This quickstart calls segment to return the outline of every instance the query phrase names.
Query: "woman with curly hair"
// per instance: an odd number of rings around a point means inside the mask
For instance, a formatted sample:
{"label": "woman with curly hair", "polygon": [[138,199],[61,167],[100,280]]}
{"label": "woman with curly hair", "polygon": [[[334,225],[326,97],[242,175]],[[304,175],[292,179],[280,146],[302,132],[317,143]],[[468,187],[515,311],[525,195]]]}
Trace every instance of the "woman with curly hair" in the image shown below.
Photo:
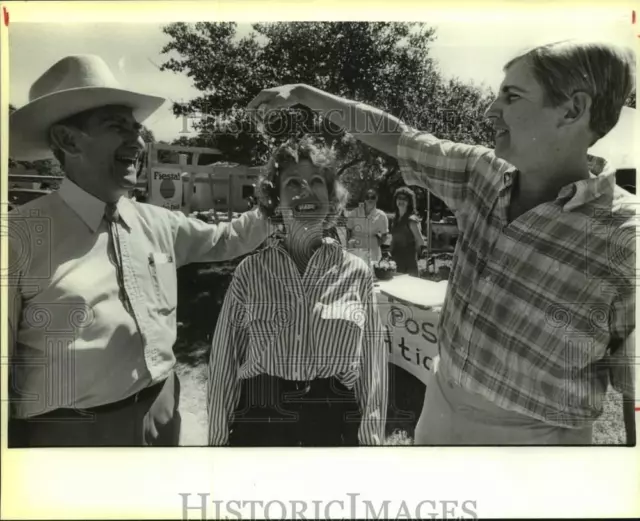
{"label": "woman with curly hair", "polygon": [[418,265],[418,256],[425,243],[419,229],[420,220],[416,213],[416,200],[415,193],[407,187],[401,187],[394,192],[395,217],[391,231],[392,240],[391,245],[391,255],[397,266],[397,272],[419,277]]}
{"label": "woman with curly hair", "polygon": [[234,273],[213,338],[209,369],[208,399],[209,445],[255,446],[308,446],[377,445],[383,442],[387,402],[387,357],[382,328],[374,300],[372,275],[365,262],[342,248],[339,242],[331,237],[331,231],[347,197],[347,192],[337,178],[335,159],[330,149],[306,139],[287,142],[276,150],[257,186],[258,204],[264,215],[283,227],[283,236],[272,240],[263,250],[244,259]]}

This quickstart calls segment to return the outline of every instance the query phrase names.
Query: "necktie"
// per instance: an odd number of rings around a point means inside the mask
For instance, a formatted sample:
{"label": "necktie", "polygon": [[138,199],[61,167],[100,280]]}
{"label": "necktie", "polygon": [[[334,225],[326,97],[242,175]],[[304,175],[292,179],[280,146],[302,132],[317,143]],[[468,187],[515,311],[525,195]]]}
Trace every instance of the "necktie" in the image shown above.
{"label": "necktie", "polygon": [[116,223],[120,218],[119,212],[116,203],[107,203],[105,207],[105,217],[108,223]]}
{"label": "necktie", "polygon": [[105,219],[108,223],[109,229],[109,247],[110,257],[113,256],[113,261],[115,265],[117,278],[119,289],[119,297],[125,308],[129,313],[133,314],[132,307],[125,289],[122,256],[120,246],[118,224],[120,217],[116,203],[108,203],[105,208]]}

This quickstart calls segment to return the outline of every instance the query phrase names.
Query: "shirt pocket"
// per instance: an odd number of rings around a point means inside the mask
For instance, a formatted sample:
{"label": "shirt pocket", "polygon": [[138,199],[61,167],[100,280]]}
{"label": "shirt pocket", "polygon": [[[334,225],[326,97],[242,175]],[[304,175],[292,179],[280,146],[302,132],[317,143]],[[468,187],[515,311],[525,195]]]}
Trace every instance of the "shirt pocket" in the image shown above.
{"label": "shirt pocket", "polygon": [[295,308],[286,304],[279,304],[275,302],[266,302],[262,303],[254,302],[245,306],[249,337],[251,344],[260,351],[276,344],[282,335],[292,328],[296,328],[295,319]]}
{"label": "shirt pocket", "polygon": [[149,268],[154,289],[158,311],[163,314],[167,314],[175,310],[177,303],[177,277],[175,264],[172,256],[162,252],[153,252],[149,254]]}
{"label": "shirt pocket", "polygon": [[327,304],[317,303],[317,309],[321,319],[329,321],[335,320],[342,321],[350,326],[363,330],[366,322],[366,317],[364,308],[358,300],[351,301],[338,301]]}
{"label": "shirt pocket", "polygon": [[345,370],[355,369],[359,364],[363,340],[367,325],[366,318],[366,312],[361,302],[357,300],[338,301],[325,304],[317,303],[315,309],[314,332],[313,339],[316,344],[316,355],[321,360],[325,357],[330,358],[325,363],[336,364]]}

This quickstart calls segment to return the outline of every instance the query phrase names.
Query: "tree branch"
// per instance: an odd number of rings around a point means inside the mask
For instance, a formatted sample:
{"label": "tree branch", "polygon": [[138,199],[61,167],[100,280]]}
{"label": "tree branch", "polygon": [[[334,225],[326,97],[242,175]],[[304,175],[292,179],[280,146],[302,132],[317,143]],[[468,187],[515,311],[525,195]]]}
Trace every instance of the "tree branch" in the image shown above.
{"label": "tree branch", "polygon": [[346,163],[339,168],[337,172],[337,176],[338,178],[343,174],[345,170],[355,165],[364,161],[365,160],[361,157],[357,157],[352,160]]}

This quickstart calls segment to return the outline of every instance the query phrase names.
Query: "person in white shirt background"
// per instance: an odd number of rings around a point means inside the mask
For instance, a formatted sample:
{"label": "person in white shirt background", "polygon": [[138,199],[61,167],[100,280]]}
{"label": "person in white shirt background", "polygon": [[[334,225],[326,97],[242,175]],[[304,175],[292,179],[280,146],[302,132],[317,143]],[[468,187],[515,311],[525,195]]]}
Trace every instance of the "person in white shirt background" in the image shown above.
{"label": "person in white shirt background", "polygon": [[378,262],[381,258],[381,245],[384,244],[389,232],[389,224],[387,214],[377,207],[378,194],[374,189],[370,189],[365,192],[364,203],[361,203],[357,209],[350,213],[347,223],[347,236],[349,247],[355,250],[355,253],[364,258],[364,260],[370,263]]}

